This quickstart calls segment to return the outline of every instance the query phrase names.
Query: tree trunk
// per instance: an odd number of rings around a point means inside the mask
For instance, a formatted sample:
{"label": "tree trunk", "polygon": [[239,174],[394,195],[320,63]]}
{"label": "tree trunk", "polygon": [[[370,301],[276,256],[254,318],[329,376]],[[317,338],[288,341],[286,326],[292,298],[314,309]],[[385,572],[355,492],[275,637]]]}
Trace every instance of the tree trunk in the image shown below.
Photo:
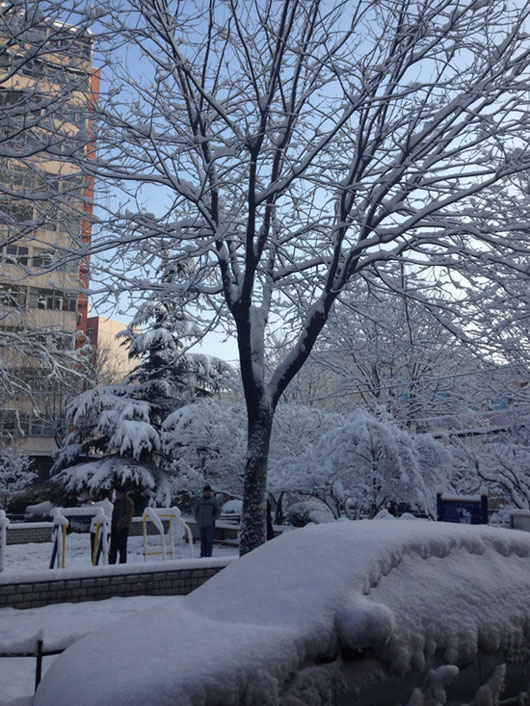
{"label": "tree trunk", "polygon": [[243,505],[240,538],[240,556],[265,543],[266,539],[266,504],[267,470],[268,457],[274,411],[271,406],[263,404],[257,406],[249,415],[247,455],[244,480]]}

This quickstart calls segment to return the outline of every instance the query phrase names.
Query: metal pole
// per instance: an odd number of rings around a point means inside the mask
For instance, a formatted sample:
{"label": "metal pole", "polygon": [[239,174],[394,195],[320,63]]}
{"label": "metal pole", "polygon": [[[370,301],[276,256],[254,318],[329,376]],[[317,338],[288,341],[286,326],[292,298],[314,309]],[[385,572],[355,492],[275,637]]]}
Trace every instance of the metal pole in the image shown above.
{"label": "metal pole", "polygon": [[35,687],[35,692],[41,680],[42,673],[43,645],[43,640],[37,640],[37,651],[36,658],[37,662],[36,664]]}

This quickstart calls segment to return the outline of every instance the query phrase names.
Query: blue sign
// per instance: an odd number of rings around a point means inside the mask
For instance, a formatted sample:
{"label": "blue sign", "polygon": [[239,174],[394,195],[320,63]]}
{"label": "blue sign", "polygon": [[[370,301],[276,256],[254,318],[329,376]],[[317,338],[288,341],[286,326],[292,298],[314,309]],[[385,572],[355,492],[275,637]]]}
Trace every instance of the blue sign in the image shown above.
{"label": "blue sign", "polygon": [[437,521],[458,523],[463,524],[488,524],[488,508],[487,495],[473,496],[475,497],[465,496],[460,497],[456,496],[445,497],[439,493],[437,495]]}

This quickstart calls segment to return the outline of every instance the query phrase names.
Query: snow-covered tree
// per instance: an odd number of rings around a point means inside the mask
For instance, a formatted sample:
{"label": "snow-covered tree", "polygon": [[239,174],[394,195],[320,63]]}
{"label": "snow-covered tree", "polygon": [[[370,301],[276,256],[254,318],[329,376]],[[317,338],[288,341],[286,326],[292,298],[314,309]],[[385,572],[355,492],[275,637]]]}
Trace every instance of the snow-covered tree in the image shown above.
{"label": "snow-covered tree", "polygon": [[522,509],[530,509],[530,444],[514,443],[508,440],[507,442],[492,442],[485,445],[482,451],[478,475],[484,485],[495,495],[499,496],[510,506]]}
{"label": "snow-covered tree", "polygon": [[499,498],[506,505],[521,509],[530,509],[530,416],[516,408],[507,408],[490,419],[489,429],[485,419],[479,428],[469,430],[468,435],[464,437],[456,436],[450,437],[457,473],[452,483],[463,492],[477,492],[480,487],[486,487],[492,496]]}
{"label": "snow-covered tree", "polygon": [[428,499],[427,510],[434,515],[435,495],[438,491],[446,492],[452,490],[455,473],[455,459],[451,447],[445,442],[440,441],[427,433],[413,435],[414,446],[418,454],[420,473],[428,492]]}
{"label": "snow-covered tree", "polygon": [[38,475],[31,470],[32,460],[16,446],[12,445],[0,446],[0,509],[7,510],[11,502],[27,488]]}
{"label": "snow-covered tree", "polygon": [[298,468],[303,459],[311,458],[314,454],[319,439],[327,433],[340,426],[344,420],[343,415],[327,412],[320,409],[297,404],[286,404],[280,403],[278,407],[273,426],[269,459],[269,466],[271,474],[270,485],[275,488],[288,487],[288,483],[282,484],[281,479],[289,475],[293,467]]}
{"label": "snow-covered tree", "polygon": [[[183,407],[168,416],[164,424],[164,450],[175,459],[180,479],[185,473],[196,478],[195,486],[207,480],[220,489],[240,495],[243,490],[245,456],[247,440],[244,408],[243,404],[211,399],[200,401]],[[269,463],[270,467],[269,489],[276,492],[288,488],[304,489],[308,487],[309,476],[305,467],[306,459],[313,459],[319,438],[342,422],[342,416],[317,409],[293,404],[280,404],[273,425]]]}
{"label": "snow-covered tree", "polygon": [[138,360],[138,364],[129,377],[129,382],[135,386],[135,395],[151,402],[151,419],[159,424],[177,407],[196,399],[216,395],[229,384],[233,373],[231,367],[219,358],[187,351],[199,334],[198,326],[171,302],[155,301],[141,305],[123,335],[130,356]]}
{"label": "snow-covered tree", "polygon": [[[528,200],[511,193],[512,180],[530,167],[529,141],[527,5],[501,0],[433,0],[401,4],[390,0],[209,2],[183,3],[171,0],[130,0],[118,4],[107,23],[119,46],[127,44],[133,65],[120,67],[115,56],[116,81],[98,116],[99,155],[88,167],[94,175],[122,188],[124,208],[114,208],[96,247],[101,253],[106,247],[120,265],[119,284],[150,289],[149,264],[163,253],[174,263],[193,263],[185,288],[192,298],[200,294],[208,299],[214,320],[224,317],[237,336],[248,423],[241,547],[243,553],[264,542],[267,466],[274,413],[284,391],[307,360],[337,298],[351,280],[371,279],[382,287],[400,289],[392,266],[396,261],[425,278],[452,277],[459,285],[453,296],[458,305],[477,294],[478,272],[497,281],[518,258],[528,257]],[[281,326],[292,332],[282,360],[266,375],[266,343]]]}
{"label": "snow-covered tree", "polygon": [[392,504],[404,503],[415,510],[431,514],[434,508],[436,491],[443,483],[443,472],[448,472],[447,466],[450,456],[441,445],[430,438],[426,439],[421,435],[414,438],[387,419],[377,419],[363,412],[358,411],[346,417],[344,424],[320,438],[318,458],[313,473],[313,483],[318,486],[330,485],[339,480],[345,490],[345,496],[350,497],[369,517],[373,517],[382,509]]}
{"label": "snow-covered tree", "polygon": [[[431,421],[436,417],[488,406],[495,395],[493,379],[500,376],[499,366],[492,362],[481,359],[477,352],[458,339],[438,320],[439,312],[435,305],[436,299],[432,296],[433,305],[430,309],[419,305],[413,300],[413,292],[421,288],[421,284],[404,281],[402,295],[377,291],[355,296],[349,291],[342,296],[342,305],[334,310],[319,343],[315,348],[310,361],[310,377],[318,377],[326,383],[317,392],[317,404],[346,413],[358,405],[373,414],[383,407],[400,425],[419,432],[429,430]],[[437,305],[443,306],[443,299]]]}
{"label": "snow-covered tree", "polygon": [[190,487],[197,491],[204,482],[208,482],[216,488],[238,495],[242,495],[244,463],[246,447],[246,429],[244,407],[240,404],[236,404],[221,400],[204,399],[178,409],[166,418],[163,428],[165,453],[174,459],[177,475],[176,483],[182,488]]}
{"label": "snow-covered tree", "polygon": [[[67,421],[72,429],[57,455],[54,470],[59,472],[54,480],[70,492],[85,490],[96,493],[102,488],[110,488],[116,480],[140,488],[158,504],[170,504],[173,492],[173,482],[177,472],[175,458],[164,438],[163,427],[174,411],[187,400],[212,394],[222,386],[222,381],[231,371],[224,362],[205,356],[182,353],[183,343],[190,335],[188,322],[181,319],[171,319],[166,308],[157,301],[141,307],[124,333],[130,355],[138,359],[138,365],[121,384],[99,386],[81,393],[67,406]],[[95,453],[101,458],[86,458]]]}
{"label": "snow-covered tree", "polygon": [[[363,512],[374,514],[390,503],[402,502],[418,510],[433,514],[437,489],[450,490],[453,464],[450,450],[427,434],[412,435],[401,430],[389,419],[378,419],[360,411],[348,417],[294,404],[280,404],[273,425],[269,463],[269,490],[279,496],[283,491],[299,497],[312,496],[342,504],[346,498],[353,498]],[[243,405],[219,400],[203,400],[180,408],[167,418],[163,428],[164,453],[173,457],[177,468],[176,485],[181,489],[197,490],[202,482],[209,481],[217,488],[237,495],[242,492],[246,435]]]}

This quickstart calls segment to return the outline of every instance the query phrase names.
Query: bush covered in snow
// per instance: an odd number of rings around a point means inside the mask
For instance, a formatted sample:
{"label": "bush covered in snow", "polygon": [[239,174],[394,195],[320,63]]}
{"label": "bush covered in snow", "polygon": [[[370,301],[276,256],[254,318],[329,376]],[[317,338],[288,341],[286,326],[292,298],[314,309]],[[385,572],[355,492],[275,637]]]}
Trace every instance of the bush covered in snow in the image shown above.
{"label": "bush covered in snow", "polygon": [[228,501],[223,504],[221,510],[221,514],[226,515],[240,515],[242,511],[242,501],[237,499],[233,499]]}
{"label": "bush covered in snow", "polygon": [[311,499],[298,502],[291,505],[287,510],[286,517],[288,523],[295,527],[303,527],[309,523],[320,524],[334,521],[334,515],[326,504],[315,499]]}
{"label": "bush covered in snow", "polygon": [[[58,480],[66,492],[95,491],[110,487],[114,478],[143,489],[159,504],[168,504],[180,492],[197,493],[204,482],[210,482],[218,489],[237,495],[242,495],[247,431],[244,405],[221,400],[201,399],[160,415],[161,399],[138,399],[138,388],[126,382],[122,385],[101,387],[79,396],[69,408],[69,419],[75,430],[57,457]],[[428,435],[412,435],[400,429],[390,420],[358,411],[348,416],[293,404],[279,405],[273,426],[269,460],[268,490],[277,494],[284,490],[322,498],[338,484],[345,489],[342,498],[335,498],[337,509],[348,496],[357,509],[357,515],[372,516],[390,503],[404,503],[413,510],[433,515],[436,488],[450,489],[452,458],[450,450]],[[82,459],[90,445],[100,449],[102,456]]]}
{"label": "bush covered in snow", "polygon": [[43,501],[36,504],[26,506],[24,514],[24,520],[48,520],[51,514],[51,512],[54,506],[52,502],[48,501]]}
{"label": "bush covered in snow", "polygon": [[17,445],[3,446],[0,452],[0,509],[7,510],[16,497],[26,490],[37,476],[37,474],[31,470],[32,463],[32,459],[21,451]]}
{"label": "bush covered in snow", "polygon": [[[359,410],[345,417],[334,413],[322,425],[323,433],[314,437],[298,455],[290,454],[271,462],[270,485],[275,490],[286,489],[319,495],[333,492],[334,487],[342,487],[340,502],[348,498],[355,505],[357,513],[369,517],[376,515],[379,510],[391,504],[402,503],[416,511],[433,515],[435,507],[435,488],[449,487],[453,459],[449,450],[429,435],[412,435],[400,429],[390,420],[377,418]],[[303,408],[299,408],[299,416],[303,415]]]}

